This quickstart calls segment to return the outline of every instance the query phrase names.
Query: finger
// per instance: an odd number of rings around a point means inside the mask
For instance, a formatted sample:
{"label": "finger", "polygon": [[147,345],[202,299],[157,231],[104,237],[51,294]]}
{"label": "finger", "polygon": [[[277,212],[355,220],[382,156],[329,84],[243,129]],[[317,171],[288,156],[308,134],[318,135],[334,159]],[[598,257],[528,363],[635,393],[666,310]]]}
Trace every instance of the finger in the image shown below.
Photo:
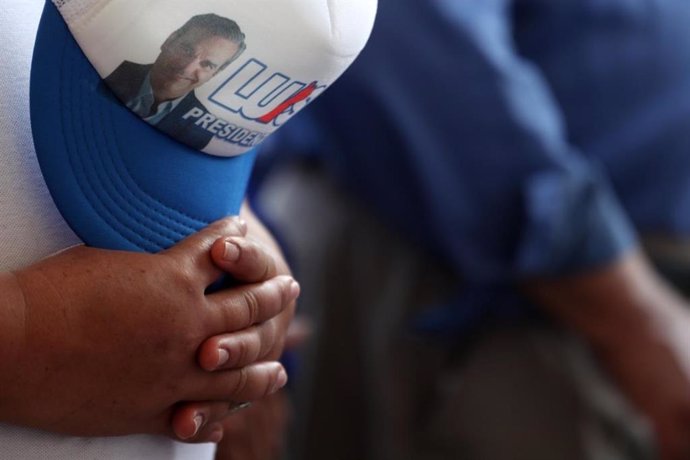
{"label": "finger", "polygon": [[199,347],[198,362],[201,368],[208,371],[234,369],[246,366],[265,358],[275,345],[278,339],[278,328],[275,321],[267,321],[256,326],[231,334],[218,335],[207,340]]}
{"label": "finger", "polygon": [[200,375],[195,389],[185,399],[192,401],[225,401],[229,402],[246,401],[255,401],[275,393],[286,384],[288,379],[286,371],[279,362],[262,362],[234,370],[221,371],[211,374],[205,373]]}
{"label": "finger", "polygon": [[238,331],[268,320],[279,314],[294,301],[299,293],[299,286],[294,279],[288,276],[280,276],[264,282],[225,289],[206,296],[210,308],[209,317],[215,329],[211,334],[219,334]]}
{"label": "finger", "polygon": [[277,271],[275,259],[268,247],[256,241],[245,238],[233,237],[227,237],[216,240],[211,249],[212,258],[216,265],[237,280],[248,282],[257,282],[269,279],[277,275]]}
{"label": "finger", "polygon": [[181,404],[173,413],[171,421],[171,426],[174,433],[177,438],[185,442],[193,443],[212,442],[220,442],[215,438],[216,433],[219,429],[223,432],[222,425],[223,421],[230,413],[231,405],[226,401],[216,401],[214,402],[189,402]]}
{"label": "finger", "polygon": [[191,267],[201,274],[206,285],[210,284],[219,278],[223,272],[213,262],[210,256],[210,250],[216,240],[223,237],[236,236],[243,237],[247,231],[247,226],[244,220],[236,216],[232,216],[217,221],[184,239],[170,248],[161,252],[161,255],[174,258],[185,266]]}

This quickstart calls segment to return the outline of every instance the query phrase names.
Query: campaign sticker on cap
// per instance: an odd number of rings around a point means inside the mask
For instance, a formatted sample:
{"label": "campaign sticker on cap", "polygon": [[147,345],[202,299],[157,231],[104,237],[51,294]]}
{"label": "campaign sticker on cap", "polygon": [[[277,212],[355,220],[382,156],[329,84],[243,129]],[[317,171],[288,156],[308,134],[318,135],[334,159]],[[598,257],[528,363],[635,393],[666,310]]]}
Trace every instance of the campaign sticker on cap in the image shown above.
{"label": "campaign sticker on cap", "polygon": [[66,221],[87,244],[100,247],[153,252],[166,248],[214,220],[239,211],[253,163],[255,147],[320,94],[342,74],[365,45],[373,25],[377,0],[47,0],[37,35],[31,77],[31,118],[36,154],[49,190]]}
{"label": "campaign sticker on cap", "polygon": [[181,142],[210,154],[222,156],[237,155],[255,147],[337,79],[361,50],[372,26],[376,2],[368,0],[209,0],[54,0],[82,50],[109,87],[121,102],[147,122]]}

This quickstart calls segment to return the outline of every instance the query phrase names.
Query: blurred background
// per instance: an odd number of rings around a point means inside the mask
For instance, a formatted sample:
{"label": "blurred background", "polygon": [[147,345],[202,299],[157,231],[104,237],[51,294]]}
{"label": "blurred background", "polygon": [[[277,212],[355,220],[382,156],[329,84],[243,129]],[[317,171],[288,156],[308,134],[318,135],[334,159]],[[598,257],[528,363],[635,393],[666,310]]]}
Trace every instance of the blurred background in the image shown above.
{"label": "blurred background", "polygon": [[291,380],[292,416],[287,457],[298,460],[497,459],[548,460],[690,458],[690,326],[684,297],[690,270],[690,1],[678,0],[379,0],[379,13],[371,40],[353,67],[334,86],[269,140],[258,159],[251,203],[279,237],[302,288],[299,313],[313,321],[313,336],[294,356]]}

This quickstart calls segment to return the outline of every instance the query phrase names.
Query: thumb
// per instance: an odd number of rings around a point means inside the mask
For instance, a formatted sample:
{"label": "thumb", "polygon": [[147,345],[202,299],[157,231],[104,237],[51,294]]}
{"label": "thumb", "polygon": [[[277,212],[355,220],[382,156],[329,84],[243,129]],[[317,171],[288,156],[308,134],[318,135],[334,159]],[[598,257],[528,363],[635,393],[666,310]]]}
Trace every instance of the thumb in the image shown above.
{"label": "thumb", "polygon": [[220,238],[234,236],[244,236],[247,230],[247,226],[244,220],[236,216],[224,218],[211,224],[197,232],[192,234],[166,250],[160,252],[161,255],[174,258],[178,262],[187,264],[207,275],[209,283],[215,281],[221,272],[214,264],[210,255],[210,250],[214,242]]}
{"label": "thumb", "polygon": [[211,257],[217,266],[237,280],[250,283],[265,281],[278,275],[276,257],[282,257],[269,247],[259,242],[247,238],[225,237],[215,241],[211,248]]}

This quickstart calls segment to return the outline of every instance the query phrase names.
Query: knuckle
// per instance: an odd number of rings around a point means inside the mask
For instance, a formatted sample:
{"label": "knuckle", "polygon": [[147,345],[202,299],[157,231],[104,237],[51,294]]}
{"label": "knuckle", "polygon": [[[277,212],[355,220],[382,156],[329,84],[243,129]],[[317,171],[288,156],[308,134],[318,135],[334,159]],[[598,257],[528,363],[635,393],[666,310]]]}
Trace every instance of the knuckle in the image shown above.
{"label": "knuckle", "polygon": [[280,372],[278,368],[274,368],[269,372],[267,372],[269,378],[267,378],[267,384],[264,389],[263,399],[275,393],[276,389],[278,383],[279,373]]}
{"label": "knuckle", "polygon": [[278,334],[278,329],[277,324],[273,321],[268,321],[261,326],[260,333],[260,340],[257,349],[257,359],[263,358],[269,354],[274,347],[276,343],[276,338]]}
{"label": "knuckle", "polygon": [[270,250],[265,246],[259,243],[255,243],[257,255],[259,259],[260,279],[267,280],[271,278],[275,275],[276,271],[276,265],[275,260]]}
{"label": "knuckle", "polygon": [[271,278],[275,272],[275,262],[273,257],[266,252],[262,254],[262,272],[259,278],[266,280]]}
{"label": "knuckle", "polygon": [[249,379],[249,371],[246,367],[236,370],[236,377],[235,384],[230,394],[232,399],[236,399],[237,397],[243,395],[247,387]]}
{"label": "knuckle", "polygon": [[265,246],[261,244],[260,248],[263,267],[263,272],[261,275],[262,279],[269,279],[275,276],[278,270],[276,268],[276,261],[275,257],[271,251]]}
{"label": "knuckle", "polygon": [[249,352],[247,343],[243,340],[240,340],[237,345],[237,360],[235,365],[245,365],[249,363],[248,356],[248,352]]}
{"label": "knuckle", "polygon": [[258,242],[249,240],[245,240],[244,249],[244,253],[252,267],[252,272],[256,275],[253,277],[259,280],[269,280],[273,275],[274,271],[274,260],[269,250],[265,246]]}
{"label": "knuckle", "polygon": [[186,298],[195,298],[196,290],[197,279],[194,271],[190,266],[190,264],[184,263],[180,263],[175,270],[172,271],[174,278],[174,284]]}
{"label": "knuckle", "polygon": [[281,282],[269,281],[262,286],[261,293],[261,304],[262,308],[261,315],[259,318],[260,322],[266,321],[276,316],[284,309],[283,294],[284,288]]}
{"label": "knuckle", "polygon": [[247,317],[246,327],[256,323],[258,320],[260,312],[260,300],[258,295],[254,290],[250,289],[245,291],[243,296],[244,300],[244,306],[246,310],[246,319]]}
{"label": "knuckle", "polygon": [[260,334],[260,327],[257,327],[248,338],[246,346],[247,346],[247,354],[246,356],[247,362],[255,362],[259,360],[261,356],[262,344],[262,340]]}

